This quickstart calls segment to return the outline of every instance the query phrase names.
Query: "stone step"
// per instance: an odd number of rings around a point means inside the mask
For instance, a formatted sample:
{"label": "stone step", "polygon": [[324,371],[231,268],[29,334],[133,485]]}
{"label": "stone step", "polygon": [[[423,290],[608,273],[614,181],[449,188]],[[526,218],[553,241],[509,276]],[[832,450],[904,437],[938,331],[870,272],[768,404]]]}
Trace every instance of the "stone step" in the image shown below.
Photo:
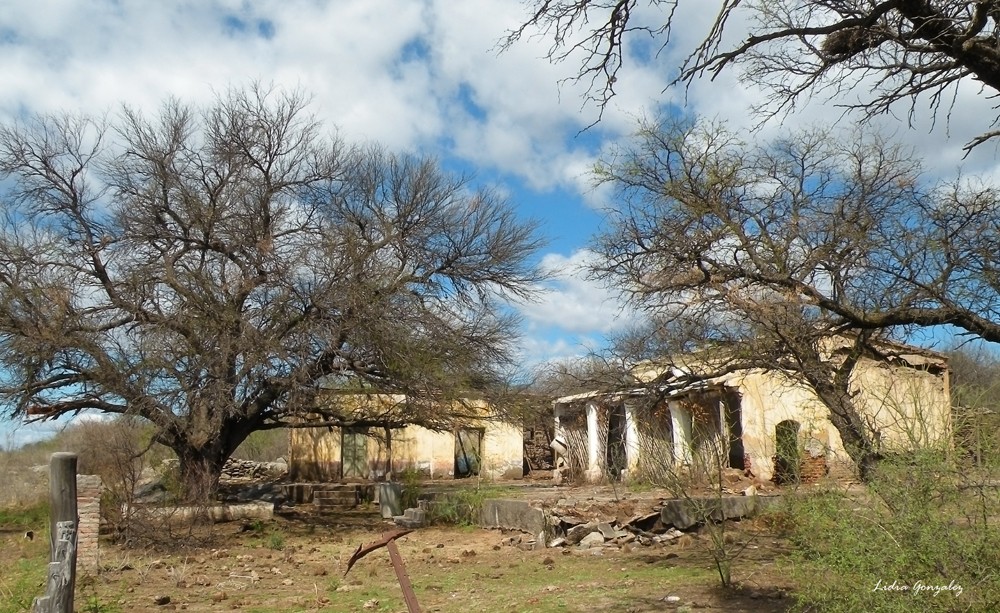
{"label": "stone step", "polygon": [[404,511],[403,515],[392,517],[395,524],[405,528],[418,528],[423,526],[426,520],[426,512],[424,509],[416,508],[409,508]]}
{"label": "stone step", "polygon": [[356,506],[359,502],[357,490],[349,491],[323,492],[313,492],[313,504],[316,506]]}
{"label": "stone step", "polygon": [[[347,499],[352,500],[355,505],[358,498],[364,498],[366,493],[364,484],[360,485],[352,483],[295,483],[281,485],[282,494],[288,502],[294,504],[301,504],[311,502],[318,498],[329,498],[329,494],[342,494]],[[373,496],[369,493],[367,500]],[[374,490],[370,486],[368,490]]]}

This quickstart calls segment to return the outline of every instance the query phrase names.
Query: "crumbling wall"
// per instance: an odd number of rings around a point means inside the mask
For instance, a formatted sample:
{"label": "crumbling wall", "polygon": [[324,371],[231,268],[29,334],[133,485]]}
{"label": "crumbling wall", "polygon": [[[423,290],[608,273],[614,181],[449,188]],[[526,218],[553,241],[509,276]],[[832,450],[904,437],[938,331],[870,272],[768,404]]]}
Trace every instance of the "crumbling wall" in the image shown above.
{"label": "crumbling wall", "polygon": [[654,483],[662,482],[666,473],[674,469],[674,442],[669,409],[666,402],[661,401],[654,405],[639,405],[634,408],[636,425],[638,433],[638,453],[637,476],[638,480]]}
{"label": "crumbling wall", "polygon": [[554,461],[554,453],[550,445],[553,434],[551,429],[541,425],[524,428],[523,439],[524,458],[530,470],[551,470],[555,468]]}
{"label": "crumbling wall", "polygon": [[319,428],[298,428],[290,430],[289,461],[289,478],[294,481],[313,481],[318,482],[339,480],[341,476],[341,429],[337,428],[317,427]]}
{"label": "crumbling wall", "polygon": [[481,451],[481,476],[488,479],[520,479],[523,475],[524,451],[524,439],[521,427],[499,422],[492,422],[485,425]]}
{"label": "crumbling wall", "polygon": [[950,445],[952,436],[951,405],[948,387],[947,372],[932,365],[925,367],[912,367],[899,363],[889,363],[863,359],[855,369],[852,387],[858,394],[856,402],[876,436],[882,451],[895,452],[911,449]]}
{"label": "crumbling wall", "polygon": [[820,466],[842,466],[850,461],[838,432],[829,419],[829,411],[810,389],[779,373],[759,371],[750,371],[732,379],[731,385],[739,387],[741,395],[741,409],[744,449],[754,476],[764,480],[771,480],[775,475],[776,439],[776,429],[779,423],[788,420],[799,423],[798,444],[802,459],[823,457],[822,463],[817,460],[811,461],[808,469],[811,474],[821,471]]}
{"label": "crumbling wall", "polygon": [[415,425],[392,431],[392,444],[393,472],[397,475],[405,471],[415,471],[428,478],[440,478],[453,476],[455,460],[455,435],[451,432],[435,432]]}
{"label": "crumbling wall", "polygon": [[565,453],[558,455],[556,459],[557,468],[561,469],[563,478],[570,480],[582,479],[588,467],[589,461],[587,421],[585,407],[578,405],[565,405],[560,416],[558,435],[562,437],[566,447]]}

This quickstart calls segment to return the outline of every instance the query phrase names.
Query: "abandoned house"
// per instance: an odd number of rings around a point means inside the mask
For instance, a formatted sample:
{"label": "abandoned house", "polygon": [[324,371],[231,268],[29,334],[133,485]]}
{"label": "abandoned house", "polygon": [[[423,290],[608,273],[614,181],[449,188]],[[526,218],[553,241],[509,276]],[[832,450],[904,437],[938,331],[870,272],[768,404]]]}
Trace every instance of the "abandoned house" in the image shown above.
{"label": "abandoned house", "polygon": [[[781,372],[752,369],[684,385],[651,387],[613,393],[591,392],[558,398],[554,403],[555,441],[559,464],[578,477],[591,481],[620,478],[649,478],[681,466],[711,470],[716,467],[738,468],[766,481],[813,480],[828,474],[845,477],[854,474],[854,467],[830,418],[828,409],[809,388]],[[854,369],[852,384],[855,400],[882,451],[889,452],[951,444],[951,409],[947,360],[939,354],[911,347],[896,347],[889,358],[863,358]],[[648,366],[637,378],[649,381],[665,371]]]}
{"label": "abandoned house", "polygon": [[[313,427],[290,429],[289,462],[289,477],[296,481],[325,482],[351,480],[379,480],[408,471],[414,471],[427,478],[457,478],[480,476],[490,479],[522,477],[524,440],[521,426],[507,423],[492,416],[485,402],[472,402],[471,407],[483,417],[468,417],[451,424],[448,429],[437,430],[415,425],[393,428],[369,427]],[[385,395],[357,396],[358,402],[373,403],[385,408],[382,414],[389,414],[394,406],[403,404],[406,397]]]}

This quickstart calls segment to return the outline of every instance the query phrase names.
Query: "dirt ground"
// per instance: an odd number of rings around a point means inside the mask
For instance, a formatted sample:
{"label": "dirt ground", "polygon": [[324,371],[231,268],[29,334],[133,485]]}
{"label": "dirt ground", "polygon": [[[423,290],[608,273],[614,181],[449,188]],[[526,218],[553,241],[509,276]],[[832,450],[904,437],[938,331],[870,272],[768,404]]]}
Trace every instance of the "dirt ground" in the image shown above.
{"label": "dirt ground", "polygon": [[[609,546],[591,549],[575,547],[529,550],[526,535],[469,527],[426,527],[401,538],[398,544],[422,611],[606,611],[610,612],[683,611],[785,611],[791,605],[790,590],[774,561],[785,552],[785,544],[755,524],[733,524],[732,543],[748,545],[734,564],[734,578],[740,589],[722,590],[710,556],[708,536],[692,534],[670,544]],[[265,522],[231,523],[159,534],[159,545],[130,551],[102,541],[100,568],[79,573],[75,608],[79,611],[333,611],[407,611],[386,549],[371,552],[345,576],[346,562],[359,545],[373,541],[395,527],[380,518],[375,507],[325,514],[316,514],[304,505]],[[22,568],[36,560],[43,565],[48,552],[45,539],[25,540],[22,533],[0,532],[0,569]],[[637,499],[608,501],[599,490],[557,491],[565,503],[568,497],[585,513],[632,513],[645,504]]]}

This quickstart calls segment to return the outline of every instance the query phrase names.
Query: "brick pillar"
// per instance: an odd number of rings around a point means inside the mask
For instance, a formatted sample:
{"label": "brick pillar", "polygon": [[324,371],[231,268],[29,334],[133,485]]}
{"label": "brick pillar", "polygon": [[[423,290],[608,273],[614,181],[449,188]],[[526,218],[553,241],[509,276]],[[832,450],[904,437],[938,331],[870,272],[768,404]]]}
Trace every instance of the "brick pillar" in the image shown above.
{"label": "brick pillar", "polygon": [[78,567],[90,570],[96,570],[99,563],[98,538],[100,523],[100,502],[103,486],[101,479],[98,475],[77,475],[77,502],[79,522],[78,530],[77,555]]}

